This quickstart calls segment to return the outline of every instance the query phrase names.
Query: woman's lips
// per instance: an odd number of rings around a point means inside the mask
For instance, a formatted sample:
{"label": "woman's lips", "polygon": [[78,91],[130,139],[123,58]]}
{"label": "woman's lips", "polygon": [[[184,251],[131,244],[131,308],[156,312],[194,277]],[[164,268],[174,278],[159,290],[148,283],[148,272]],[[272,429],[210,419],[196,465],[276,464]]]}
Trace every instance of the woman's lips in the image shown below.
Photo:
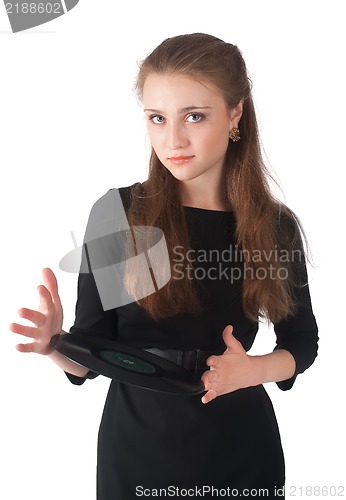
{"label": "woman's lips", "polygon": [[191,156],[176,156],[168,158],[169,161],[175,164],[182,164],[187,162],[193,158],[195,156],[193,155]]}

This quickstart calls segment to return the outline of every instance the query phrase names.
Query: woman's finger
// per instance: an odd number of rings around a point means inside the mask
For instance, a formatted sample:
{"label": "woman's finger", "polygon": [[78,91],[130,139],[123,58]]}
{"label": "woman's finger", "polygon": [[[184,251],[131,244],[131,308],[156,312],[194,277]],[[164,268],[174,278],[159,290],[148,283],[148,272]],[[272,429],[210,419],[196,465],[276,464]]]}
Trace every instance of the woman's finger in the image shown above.
{"label": "woman's finger", "polygon": [[24,325],[22,325],[15,323],[13,323],[9,325],[9,329],[13,332],[30,338],[36,339],[39,337],[39,333],[37,328]]}
{"label": "woman's finger", "polygon": [[47,312],[51,311],[54,306],[54,305],[51,294],[47,288],[43,285],[39,285],[37,288],[39,295],[40,301],[39,308],[39,312],[44,311],[42,312]]}
{"label": "woman's finger", "polygon": [[220,360],[219,362],[219,358],[222,356],[212,355],[206,360],[206,365],[210,367],[212,369],[214,369],[218,367]]}
{"label": "woman's finger", "polygon": [[26,308],[21,308],[18,312],[19,316],[30,321],[36,325],[38,327],[43,325],[45,321],[45,315],[38,311],[33,310]]}
{"label": "woman's finger", "polygon": [[54,303],[61,305],[58,290],[58,285],[56,277],[52,270],[49,268],[45,268],[42,270],[42,274],[44,281],[46,287],[50,293]]}
{"label": "woman's finger", "polygon": [[212,385],[216,383],[218,378],[218,373],[215,369],[215,371],[207,371],[202,375],[201,379],[204,384],[206,389],[208,390],[212,388]]}
{"label": "woman's finger", "polygon": [[212,390],[209,390],[201,399],[202,403],[204,404],[208,403],[217,397],[217,395],[216,391]]}
{"label": "woman's finger", "polygon": [[16,349],[20,352],[25,353],[30,353],[34,352],[38,353],[39,352],[39,348],[36,342],[31,342],[33,343],[19,344],[16,345]]}

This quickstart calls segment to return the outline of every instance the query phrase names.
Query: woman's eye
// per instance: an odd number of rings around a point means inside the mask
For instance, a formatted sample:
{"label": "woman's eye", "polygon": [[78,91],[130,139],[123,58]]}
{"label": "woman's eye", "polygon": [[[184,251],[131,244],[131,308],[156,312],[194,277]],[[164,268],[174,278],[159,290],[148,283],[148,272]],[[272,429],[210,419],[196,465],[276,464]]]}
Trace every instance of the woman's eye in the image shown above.
{"label": "woman's eye", "polygon": [[187,117],[186,121],[193,123],[196,123],[202,121],[205,116],[203,114],[197,113],[192,113]]}
{"label": "woman's eye", "polygon": [[159,115],[151,115],[149,118],[149,120],[153,122],[155,124],[159,124],[164,123],[165,120],[163,116]]}

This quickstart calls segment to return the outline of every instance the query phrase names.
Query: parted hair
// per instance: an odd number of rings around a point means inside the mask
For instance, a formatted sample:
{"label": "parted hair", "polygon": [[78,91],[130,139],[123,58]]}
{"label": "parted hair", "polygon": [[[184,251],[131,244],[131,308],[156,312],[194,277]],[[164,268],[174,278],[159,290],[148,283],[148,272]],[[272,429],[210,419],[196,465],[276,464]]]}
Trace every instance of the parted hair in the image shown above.
{"label": "parted hair", "polygon": [[[296,306],[294,290],[296,286],[302,286],[306,276],[300,273],[299,264],[304,264],[305,258],[278,260],[278,250],[286,250],[290,256],[297,255],[296,251],[303,252],[302,235],[305,239],[300,223],[293,212],[273,195],[270,188],[270,175],[262,157],[258,128],[251,90],[252,86],[243,57],[238,47],[207,34],[195,33],[172,37],[165,40],[150,53],[140,65],[135,87],[139,100],[143,95],[143,90],[147,77],[151,74],[177,74],[194,78],[214,85],[224,97],[225,103],[230,111],[243,99],[243,112],[238,126],[241,138],[238,142],[229,142],[224,163],[225,194],[236,221],[236,243],[244,258],[244,265],[253,272],[244,277],[242,284],[242,307],[247,318],[255,322],[260,318],[276,323],[293,314]],[[134,188],[128,218],[130,225],[155,226],[163,230],[171,260],[174,247],[182,247],[187,251],[190,245],[184,209],[179,202],[178,182],[163,165],[152,148],[150,157],[148,179]],[[166,285],[154,293],[136,301],[156,320],[181,313],[198,314],[202,309],[195,282],[189,278],[175,279],[173,270],[172,277]],[[136,285],[141,276],[127,274],[125,283],[129,291],[135,295]],[[284,266],[287,271],[284,279],[272,278]],[[265,277],[256,273],[259,268],[272,269]],[[186,266],[192,265],[186,261]]]}

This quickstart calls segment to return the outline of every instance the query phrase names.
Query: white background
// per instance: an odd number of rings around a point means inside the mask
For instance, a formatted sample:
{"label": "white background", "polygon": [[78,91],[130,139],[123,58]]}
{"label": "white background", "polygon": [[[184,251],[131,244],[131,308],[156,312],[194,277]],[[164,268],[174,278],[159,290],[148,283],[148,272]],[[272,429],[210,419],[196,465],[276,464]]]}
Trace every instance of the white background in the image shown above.
{"label": "white background", "polygon": [[[265,152],[283,188],[286,202],[300,217],[309,239],[315,266],[309,269],[311,295],[320,330],[320,353],[314,365],[298,379],[292,391],[282,392],[273,384],[266,385],[277,413],[286,458],[287,476],[287,497],[295,497],[308,498],[307,486],[344,486],[342,493],[346,495],[344,466],[345,378],[343,362],[345,349],[344,306],[344,262],[343,211],[345,156],[345,59],[344,1],[217,1],[94,1],[82,0],[73,10],[56,20],[24,32],[13,34],[4,10],[0,5],[0,119],[2,304],[0,345],[1,367],[1,466],[0,497],[6,500],[93,500],[95,496],[96,448],[98,427],[109,382],[101,376],[79,388],[70,384],[63,373],[45,357],[18,353],[14,346],[21,339],[8,330],[8,324],[18,320],[17,308],[37,306],[36,286],[41,282],[41,268],[50,267],[57,273],[65,314],[64,327],[67,331],[73,323],[77,275],[63,273],[58,267],[59,259],[73,247],[70,231],[81,241],[91,205],[111,187],[126,186],[146,178],[148,146],[142,114],[132,90],[138,62],[166,37],[198,31],[212,34],[239,46],[247,63],[254,86],[254,96]],[[273,334],[263,327],[252,352],[266,353],[273,348]]]}

